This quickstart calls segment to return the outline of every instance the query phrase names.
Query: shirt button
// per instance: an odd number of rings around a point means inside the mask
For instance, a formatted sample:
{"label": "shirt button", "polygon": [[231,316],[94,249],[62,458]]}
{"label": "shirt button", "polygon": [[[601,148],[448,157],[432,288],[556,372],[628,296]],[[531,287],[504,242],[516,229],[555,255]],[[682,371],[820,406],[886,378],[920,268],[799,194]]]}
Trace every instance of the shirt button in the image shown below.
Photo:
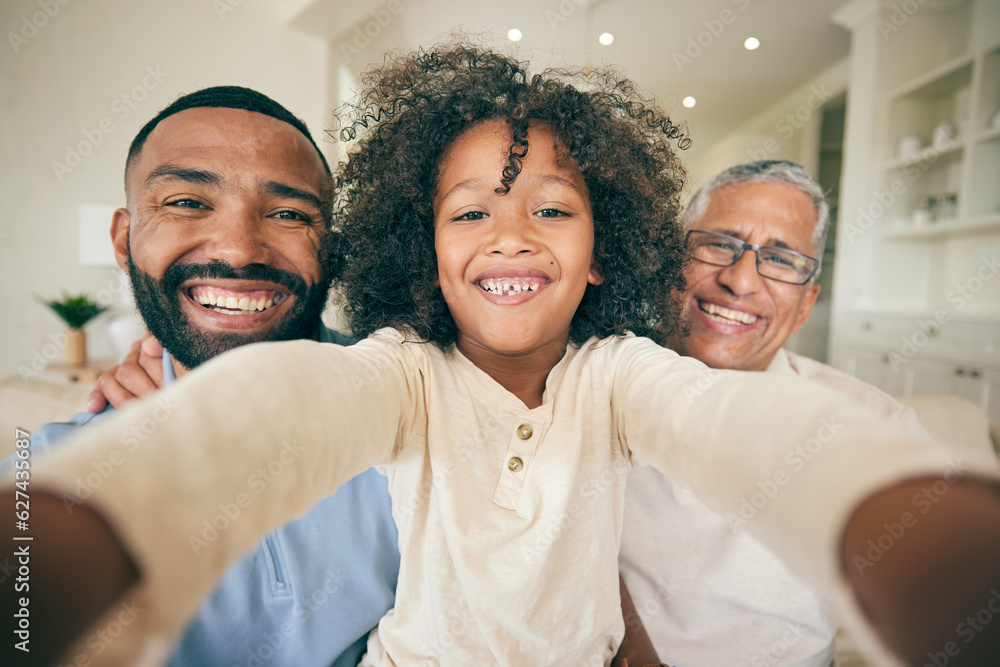
{"label": "shirt button", "polygon": [[515,473],[519,471],[523,468],[523,462],[521,458],[516,456],[512,457],[508,460],[507,466],[509,470]]}
{"label": "shirt button", "polygon": [[531,438],[533,434],[533,430],[530,424],[521,424],[517,429],[517,434],[519,438],[523,440],[527,440]]}

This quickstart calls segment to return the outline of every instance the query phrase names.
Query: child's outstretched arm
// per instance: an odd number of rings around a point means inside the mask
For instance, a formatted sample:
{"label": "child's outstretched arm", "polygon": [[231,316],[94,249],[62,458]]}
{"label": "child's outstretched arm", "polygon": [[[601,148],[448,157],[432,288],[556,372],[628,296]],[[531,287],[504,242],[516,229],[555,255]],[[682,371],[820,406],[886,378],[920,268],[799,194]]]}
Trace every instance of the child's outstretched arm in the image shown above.
{"label": "child's outstretched arm", "polygon": [[908,481],[875,494],[855,510],[844,531],[840,564],[860,606],[884,643],[909,664],[947,664],[953,667],[1000,664],[1000,492],[996,486],[969,480],[955,480],[942,477]]}
{"label": "child's outstretched arm", "polygon": [[[54,632],[59,624],[48,624],[64,612],[77,620],[64,635],[77,632],[138,577],[137,594],[151,601],[142,616],[150,636],[168,644],[227,567],[267,532],[301,514],[343,482],[376,464],[388,461],[407,434],[417,406],[415,373],[394,352],[399,344],[372,340],[347,348],[304,341],[247,346],[224,354],[149,400],[139,402],[104,422],[82,432],[71,445],[30,462],[31,519],[27,535],[40,534],[31,542],[33,586],[45,586],[59,596],[43,596],[44,589],[31,588],[31,613],[47,623],[33,626],[40,638]],[[52,566],[71,561],[75,566],[61,575]],[[42,611],[42,604],[69,605],[69,609]],[[86,568],[96,561],[101,564],[97,578]],[[13,531],[13,520],[1,530]]]}

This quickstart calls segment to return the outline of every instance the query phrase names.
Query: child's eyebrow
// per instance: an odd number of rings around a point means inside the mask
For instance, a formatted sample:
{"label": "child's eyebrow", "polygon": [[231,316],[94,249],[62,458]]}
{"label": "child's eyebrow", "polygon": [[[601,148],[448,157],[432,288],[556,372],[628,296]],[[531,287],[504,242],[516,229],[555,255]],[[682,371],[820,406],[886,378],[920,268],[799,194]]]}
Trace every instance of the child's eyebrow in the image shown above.
{"label": "child's eyebrow", "polygon": [[474,178],[465,180],[458,183],[437,199],[438,201],[443,202],[454,195],[467,191],[473,191],[488,187],[492,189],[492,181],[480,178]]}
{"label": "child's eyebrow", "polygon": [[[442,203],[452,196],[465,191],[476,190],[484,188],[494,189],[494,181],[487,179],[476,178],[459,182],[437,200]],[[522,180],[533,181],[541,185],[553,185],[570,188],[583,196],[585,194],[578,185],[567,179],[560,176],[550,174],[526,177],[522,174],[518,180]]]}

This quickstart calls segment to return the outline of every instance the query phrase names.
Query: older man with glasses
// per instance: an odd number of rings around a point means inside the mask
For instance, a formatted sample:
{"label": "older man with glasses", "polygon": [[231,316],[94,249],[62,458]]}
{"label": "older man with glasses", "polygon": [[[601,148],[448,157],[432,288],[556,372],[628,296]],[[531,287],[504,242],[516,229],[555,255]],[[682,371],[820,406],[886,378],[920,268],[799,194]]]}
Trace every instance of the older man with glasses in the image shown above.
{"label": "older man with glasses", "polygon": [[[838,626],[830,606],[745,530],[760,507],[786,484],[795,484],[795,472],[807,465],[822,465],[821,454],[805,447],[801,453],[790,449],[787,468],[760,482],[760,493],[747,500],[739,515],[719,516],[651,467],[637,468],[629,473],[619,568],[636,608],[662,660],[685,666],[750,665],[828,666],[833,663],[833,640]],[[691,259],[686,271],[688,286],[682,301],[689,329],[671,341],[671,348],[700,360],[712,368],[797,374],[821,383],[873,409],[902,427],[925,437],[912,411],[876,388],[821,363],[783,350],[787,338],[807,321],[820,289],[817,282],[830,214],[822,189],[801,165],[784,161],[763,161],[734,166],[715,177],[694,196],[683,218]]]}

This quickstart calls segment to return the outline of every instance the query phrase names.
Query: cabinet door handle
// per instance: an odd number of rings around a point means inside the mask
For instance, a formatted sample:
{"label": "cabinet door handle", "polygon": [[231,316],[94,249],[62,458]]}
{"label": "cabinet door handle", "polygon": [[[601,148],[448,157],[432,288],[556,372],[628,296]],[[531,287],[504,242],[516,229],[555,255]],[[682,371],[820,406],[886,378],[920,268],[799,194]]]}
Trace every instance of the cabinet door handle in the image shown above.
{"label": "cabinet door handle", "polygon": [[980,371],[976,369],[971,369],[969,375],[972,379],[978,379],[980,376]]}
{"label": "cabinet door handle", "polygon": [[955,375],[959,377],[964,377],[966,370],[960,367],[955,369]]}

